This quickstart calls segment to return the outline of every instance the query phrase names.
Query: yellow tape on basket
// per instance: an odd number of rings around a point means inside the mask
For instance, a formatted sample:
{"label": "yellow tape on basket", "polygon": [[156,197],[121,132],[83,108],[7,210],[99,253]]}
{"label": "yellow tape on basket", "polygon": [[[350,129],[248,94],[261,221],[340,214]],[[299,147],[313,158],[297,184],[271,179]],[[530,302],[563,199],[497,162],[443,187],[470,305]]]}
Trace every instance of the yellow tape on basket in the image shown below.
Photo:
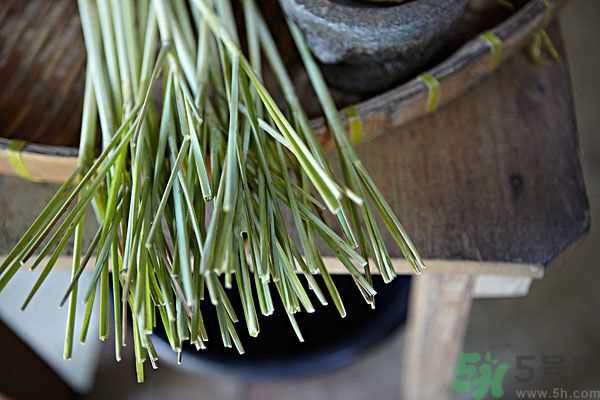
{"label": "yellow tape on basket", "polygon": [[556,62],[560,62],[561,58],[560,54],[546,30],[546,28],[551,22],[553,15],[553,6],[548,0],[544,0],[543,2],[546,8],[546,12],[542,24],[542,28],[536,33],[534,35],[529,48],[529,53],[532,60],[537,64],[543,64],[545,61],[543,55],[544,49],[550,57]]}
{"label": "yellow tape on basket", "polygon": [[484,33],[480,36],[486,43],[490,48],[492,56],[491,67],[492,70],[496,69],[502,60],[503,52],[503,44],[502,39],[498,37],[495,33],[489,31]]}
{"label": "yellow tape on basket", "polygon": [[356,145],[362,142],[363,136],[363,126],[361,118],[356,106],[352,106],[348,107],[345,111],[348,117],[349,130],[351,143]]}
{"label": "yellow tape on basket", "polygon": [[434,76],[430,73],[425,73],[419,76],[419,80],[428,88],[428,92],[427,111],[429,113],[436,111],[439,106],[440,98],[440,87],[441,89],[440,81]]}
{"label": "yellow tape on basket", "polygon": [[38,183],[39,179],[33,176],[27,167],[22,157],[22,151],[26,144],[26,142],[19,140],[10,140],[7,147],[8,157],[8,161],[13,168],[16,174],[21,177],[30,181]]}
{"label": "yellow tape on basket", "polygon": [[543,0],[544,5],[546,9],[545,11],[544,22],[546,24],[550,22],[552,20],[554,7],[550,1],[551,0]]}
{"label": "yellow tape on basket", "polygon": [[515,5],[509,0],[497,0],[496,2],[500,5],[509,10],[514,11],[515,9]]}

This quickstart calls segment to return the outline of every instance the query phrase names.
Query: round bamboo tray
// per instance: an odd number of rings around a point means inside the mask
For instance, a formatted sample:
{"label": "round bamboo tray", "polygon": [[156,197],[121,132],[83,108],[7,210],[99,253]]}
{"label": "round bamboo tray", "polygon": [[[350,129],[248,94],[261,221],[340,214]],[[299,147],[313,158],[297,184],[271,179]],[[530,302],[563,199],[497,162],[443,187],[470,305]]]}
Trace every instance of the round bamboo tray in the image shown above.
{"label": "round bamboo tray", "polygon": [[[71,175],[77,163],[80,118],[85,64],[85,52],[82,41],[76,3],[71,0],[32,0],[25,2],[17,0],[7,0],[0,3],[0,76],[4,84],[0,97],[0,173],[22,176],[33,181],[61,182]],[[533,35],[545,27],[566,0],[526,0],[513,12],[497,13],[483,12],[481,4],[493,0],[472,0],[469,12],[465,15],[467,30],[459,27],[447,50],[447,56],[429,69],[426,73],[377,96],[367,99],[338,95],[338,102],[354,142],[370,140],[383,133],[386,128],[400,126],[434,111],[466,92],[469,88],[491,73],[513,53],[528,45]],[[286,39],[285,24],[272,23],[279,45],[300,87],[306,81],[290,41]],[[323,118],[314,118],[312,122],[326,149],[332,147]],[[282,17],[274,0],[262,5],[267,21],[275,21]],[[300,90],[301,97],[313,96]]]}

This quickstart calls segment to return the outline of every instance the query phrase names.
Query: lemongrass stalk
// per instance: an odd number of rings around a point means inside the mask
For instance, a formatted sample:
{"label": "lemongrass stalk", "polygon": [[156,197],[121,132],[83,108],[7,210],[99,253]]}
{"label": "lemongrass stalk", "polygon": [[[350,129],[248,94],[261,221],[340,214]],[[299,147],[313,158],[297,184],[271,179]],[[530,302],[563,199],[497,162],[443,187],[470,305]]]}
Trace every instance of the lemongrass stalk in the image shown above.
{"label": "lemongrass stalk", "polygon": [[198,244],[198,249],[202,249],[204,240],[203,236],[200,230],[200,226],[197,219],[190,190],[186,181],[180,171],[178,174],[179,186],[182,192],[184,201],[188,211],[188,215],[192,226],[192,230],[194,234],[196,241],[197,246]]}
{"label": "lemongrass stalk", "polygon": [[114,24],[113,25],[115,30],[116,44],[118,66],[121,79],[121,88],[123,100],[122,106],[125,113],[127,113],[133,106],[135,101],[134,97],[133,76],[133,72],[131,69],[131,65],[128,61],[129,55],[126,34],[126,22],[124,19],[124,8],[121,2],[126,0],[107,0],[111,2],[111,7]]}
{"label": "lemongrass stalk", "polygon": [[[190,254],[187,228],[185,224],[186,218],[183,202],[184,203],[179,180],[174,180],[172,192],[175,215],[175,221],[177,240],[177,249],[179,256],[179,263],[182,281],[186,299],[185,304],[189,306],[192,304],[193,294],[193,289],[191,273],[191,268],[189,258]],[[174,165],[176,162],[175,155],[177,147],[174,135],[171,135],[168,140],[171,153],[171,161]],[[184,154],[187,154],[187,150]]]}
{"label": "lemongrass stalk", "polygon": [[216,12],[223,24],[226,28],[232,40],[235,44],[239,45],[239,39],[237,30],[236,26],[236,22],[232,12],[231,3],[228,1],[215,1],[215,6]]}
{"label": "lemongrass stalk", "polygon": [[308,73],[326,114],[327,119],[340,150],[351,164],[350,168],[351,180],[359,177],[371,197],[376,204],[388,229],[415,272],[420,273],[424,267],[420,257],[402,225],[398,221],[392,210],[376,187],[359,160],[346,135],[332,98],[327,89],[321,74],[298,27],[293,23],[289,21],[290,30],[306,66]]}
{"label": "lemongrass stalk", "polygon": [[198,248],[193,248],[192,251],[193,264],[192,269],[192,280],[194,295],[192,303],[192,314],[189,326],[191,339],[191,343],[198,346],[202,344],[203,341],[200,335],[200,326],[202,322],[201,309],[202,298],[201,287],[201,276],[199,271],[200,265],[200,253]]}
{"label": "lemongrass stalk", "polygon": [[320,233],[322,238],[328,240],[335,249],[345,254],[360,266],[366,265],[367,261],[359,254],[346,242],[341,238],[328,226],[303,205],[298,203],[298,209],[305,220],[309,223]]}
{"label": "lemongrass stalk", "polygon": [[30,271],[34,271],[44,259],[62,238],[69,227],[67,224],[63,224],[53,234],[50,238],[42,248],[34,260],[29,266]]}
{"label": "lemongrass stalk", "polygon": [[[140,188],[144,182],[150,179],[143,170],[145,164],[150,164],[147,160],[147,156],[143,153],[149,141],[148,136],[150,132],[148,132],[148,125],[144,123],[141,131],[141,135],[135,144],[135,151],[133,155],[132,168],[130,203],[135,205],[142,204],[142,208],[135,207],[131,207],[128,214],[126,234],[125,237],[125,247],[123,259],[123,268],[128,272],[132,267],[132,261],[133,257],[132,253],[134,246],[133,242],[136,240],[142,225],[140,221],[146,211],[145,207],[147,200],[147,194],[150,188],[145,186],[142,194]],[[119,184],[119,178],[113,184]],[[139,200],[142,195],[143,200]]]}
{"label": "lemongrass stalk", "polygon": [[[191,148],[194,158],[194,164],[197,173],[200,179],[200,185],[203,195],[204,201],[209,201],[212,197],[212,192],[206,167],[196,128],[195,128],[192,115],[194,114],[193,109],[194,107],[189,96],[186,96],[186,90],[187,86],[185,84],[177,85],[173,88],[178,120],[184,136],[191,138]],[[175,72],[174,76],[178,78],[178,73]],[[173,68],[178,68],[175,64]]]}
{"label": "lemongrass stalk", "polygon": [[98,2],[99,19],[102,38],[102,45],[106,62],[108,76],[110,83],[111,91],[114,102],[116,115],[119,115],[123,111],[118,108],[123,102],[121,87],[120,75],[117,58],[117,53],[115,41],[114,26],[111,7],[111,1],[103,0]]}
{"label": "lemongrass stalk", "polygon": [[[282,89],[286,99],[294,111],[293,112],[300,125],[300,131],[305,133],[304,137],[307,141],[313,153],[321,163],[325,166],[327,165],[321,150],[314,136],[310,127],[306,116],[295,93],[291,80],[288,75],[272,38],[265,23],[255,10],[254,4],[252,0],[245,0],[246,10],[253,15],[252,19],[257,21],[261,42],[264,48],[268,58]],[[358,242],[350,226],[344,209],[340,208],[336,215],[345,235],[354,247],[358,247]],[[352,208],[351,212],[355,213]]]}
{"label": "lemongrass stalk", "polygon": [[173,167],[159,205],[152,223],[150,231],[146,240],[146,247],[149,248],[153,245],[153,238],[160,225],[161,219],[172,189],[173,184],[177,178],[178,173],[187,154],[187,150],[189,145],[189,139],[185,138],[181,148],[173,164]]}
{"label": "lemongrass stalk", "polygon": [[363,168],[361,162],[356,162],[356,169],[360,178],[364,183],[370,194],[376,204],[384,222],[397,244],[415,272],[419,274],[426,268],[416,248],[409,237],[401,223],[400,223],[388,204],[383,197],[370,177]]}
{"label": "lemongrass stalk", "polygon": [[340,199],[342,195],[339,187],[315,159],[307,147],[283,115],[272,98],[245,62],[240,63],[256,88],[259,96],[277,127],[290,144],[290,149],[321,195],[331,211],[335,213],[341,208]]}
{"label": "lemongrass stalk", "polygon": [[134,344],[135,362],[136,373],[137,383],[143,383],[144,379],[144,361],[143,359],[141,342],[139,329],[137,323],[134,318],[134,321],[132,325],[133,329]]}
{"label": "lemongrass stalk", "polygon": [[154,169],[153,184],[152,182],[153,187],[158,187],[160,174],[163,170],[163,166],[165,158],[165,154],[169,130],[173,128],[173,82],[174,76],[172,72],[169,72],[166,82],[163,98],[163,107],[161,117],[161,121],[159,129],[159,138],[156,150]]}
{"label": "lemongrass stalk", "polygon": [[276,244],[282,263],[285,272],[281,275],[285,277],[291,288],[307,313],[314,313],[315,310],[309,297],[299,279],[295,269],[295,263],[293,262],[293,258],[289,257],[281,246],[281,242]]}
{"label": "lemongrass stalk", "polygon": [[341,149],[342,153],[353,161],[357,160],[358,157],[346,134],[333,100],[327,88],[323,77],[316,63],[311,55],[300,29],[292,22],[288,21],[290,31],[302,58],[310,79],[322,105],[324,111],[332,133]]}
{"label": "lemongrass stalk", "polygon": [[52,255],[48,261],[46,266],[41,272],[38,278],[21,306],[21,311],[25,310],[28,305],[47,277],[55,265],[67,242],[74,230],[75,225],[72,225],[67,234],[63,236],[61,240],[56,247]]}
{"label": "lemongrass stalk", "polygon": [[102,129],[103,147],[107,146],[114,131],[115,123],[115,119],[113,113],[113,105],[110,93],[105,62],[102,56],[98,12],[93,0],[78,0],[80,18],[84,36],[86,48],[86,52],[89,58],[89,65],[91,66],[98,107]]}
{"label": "lemongrass stalk", "polygon": [[3,279],[14,264],[19,268],[24,251],[35,237],[43,228],[53,215],[55,215],[60,207],[60,203],[70,188],[71,188],[76,177],[80,172],[78,167],[73,173],[60,187],[37,217],[10,252],[5,258],[0,266],[0,275]]}
{"label": "lemongrass stalk", "polygon": [[150,361],[151,365],[154,370],[158,370],[158,363],[157,365],[158,357],[158,356],[153,344],[151,340],[150,339],[148,334],[144,334],[146,344],[145,349],[146,350],[148,354],[148,358]]}
{"label": "lemongrass stalk", "polygon": [[139,28],[138,33],[142,39],[147,31],[150,11],[153,9],[150,3],[152,0],[136,0],[136,8],[137,24]]}
{"label": "lemongrass stalk", "polygon": [[[71,294],[67,315],[67,318],[63,351],[63,358],[66,360],[71,359],[73,350],[73,342],[77,304],[77,297],[78,293],[77,286],[75,286]],[[71,272],[71,281],[74,282],[75,277],[80,265],[81,250],[83,245],[84,233],[84,218],[76,227],[74,236],[73,253]]]}
{"label": "lemongrass stalk", "polygon": [[109,322],[108,313],[110,308],[109,291],[109,275],[108,262],[105,267],[103,267],[100,278],[100,310],[99,327],[99,331],[98,335],[100,341],[104,341],[108,338]]}
{"label": "lemongrass stalk", "polygon": [[226,313],[221,304],[216,305],[217,316],[217,320],[222,339],[223,347],[228,348],[232,348],[231,338],[229,334],[225,320],[227,319]]}
{"label": "lemongrass stalk", "polygon": [[188,50],[189,48],[191,53],[192,58],[195,58],[195,39],[194,34],[191,23],[190,17],[185,0],[173,0],[174,12],[177,23],[181,27],[182,36],[185,40]]}
{"label": "lemongrass stalk", "polygon": [[99,243],[101,232],[101,227],[99,227],[96,232],[91,242],[86,251],[85,255],[79,263],[79,268],[71,280],[70,284],[67,289],[60,303],[61,308],[68,299],[70,294],[74,291],[77,286],[80,277],[87,265],[93,254],[96,250]]}
{"label": "lemongrass stalk", "polygon": [[313,134],[307,117],[296,94],[293,84],[287,72],[282,59],[277,49],[274,41],[265,23],[262,18],[256,11],[256,7],[252,0],[244,0],[245,4],[249,4],[248,11],[253,13],[252,19],[256,21],[258,33],[260,38],[260,43],[265,53],[285,98],[292,109],[295,117],[300,125],[299,131],[304,133],[304,136],[311,150],[321,164],[326,166],[326,162],[322,150]]}
{"label": "lemongrass stalk", "polygon": [[[157,48],[156,44],[158,40],[158,25],[155,10],[152,6],[148,11],[146,27],[144,38],[143,56],[140,73],[140,80],[141,84],[138,90],[148,84],[151,76],[155,60],[156,60],[156,52]],[[137,97],[141,97],[141,93]]]}
{"label": "lemongrass stalk", "polygon": [[118,153],[115,167],[112,173],[112,177],[109,188],[108,202],[107,203],[102,225],[103,231],[100,241],[102,247],[106,241],[108,233],[112,223],[114,226],[116,212],[117,208],[117,204],[120,198],[120,192],[122,188],[127,160],[128,150],[127,146],[123,146]]}
{"label": "lemongrass stalk", "polygon": [[187,325],[187,316],[183,307],[183,302],[180,301],[176,301],[176,324],[178,335],[181,340],[190,340],[190,332]]}
{"label": "lemongrass stalk", "polygon": [[198,35],[197,53],[196,62],[196,74],[198,78],[198,82],[199,86],[197,95],[195,99],[195,104],[199,106],[204,105],[208,95],[207,87],[209,83],[210,61],[209,57],[211,45],[208,41],[212,39],[209,35],[210,33],[207,25],[204,21],[200,21],[197,25]]}
{"label": "lemongrass stalk", "polygon": [[142,53],[140,51],[140,39],[137,31],[135,28],[135,12],[132,0],[119,0],[119,3],[123,11],[123,20],[125,31],[125,40],[127,56],[127,60],[129,67],[131,82],[131,87],[135,98],[137,94],[142,95],[144,94],[139,92],[139,86],[141,81],[140,77],[141,57]]}
{"label": "lemongrass stalk", "polygon": [[[287,315],[291,325],[297,337],[300,342],[304,342],[304,339],[300,329],[294,316],[292,312],[286,310],[286,315]],[[283,296],[282,291],[281,285],[276,283],[276,287],[280,295],[280,298],[284,298],[284,294]]]}
{"label": "lemongrass stalk", "polygon": [[[97,169],[102,166],[102,168],[92,182],[83,196],[84,199],[73,209],[68,213],[63,226],[65,229],[68,224],[68,220],[72,218],[80,208],[85,206],[92,198],[95,190],[99,186],[110,167],[116,160],[115,154],[118,154],[118,150],[127,144],[132,132],[130,130],[123,138],[122,136],[127,125],[123,125],[111,140],[106,148],[96,160],[60,206],[54,211],[54,215],[46,222],[36,235],[27,246],[21,261],[26,262],[43,241],[62,216],[68,211],[68,208],[90,179],[92,179]],[[115,153],[111,152],[115,146],[118,146]],[[129,118],[124,122],[128,123]],[[103,166],[104,161],[107,161]]]}
{"label": "lemongrass stalk", "polygon": [[198,87],[195,71],[195,63],[192,51],[188,46],[180,27],[174,15],[171,7],[171,3],[163,0],[154,0],[154,4],[159,23],[160,35],[163,42],[173,42],[178,58],[181,62],[184,73],[193,91]]}
{"label": "lemongrass stalk", "polygon": [[214,286],[216,289],[217,296],[219,300],[218,304],[223,306],[223,308],[226,312],[230,320],[234,322],[238,322],[238,318],[232,305],[222,285],[216,275],[211,275],[213,279],[212,281]]}
{"label": "lemongrass stalk", "polygon": [[237,351],[241,355],[245,354],[245,350],[239,337],[231,320],[226,320],[226,326],[229,334],[232,339]]}
{"label": "lemongrass stalk", "polygon": [[221,205],[223,200],[224,188],[224,178],[225,174],[224,171],[221,175],[221,179],[213,207],[213,214],[209,223],[205,243],[204,241],[203,255],[200,266],[200,272],[205,273],[210,270],[215,268],[215,260],[218,258],[216,254],[218,246],[217,241],[218,232],[223,220]]}
{"label": "lemongrass stalk", "polygon": [[[227,288],[231,288],[231,271],[230,262],[233,252],[233,235],[234,221],[236,214],[232,212],[225,212],[221,202],[220,211],[221,217],[217,232],[215,244],[216,244],[216,251],[213,256],[214,258],[214,270],[219,274],[225,274],[225,283]],[[239,197],[236,190],[236,202]]]}
{"label": "lemongrass stalk", "polygon": [[193,122],[190,110],[191,106],[187,101],[185,107],[187,118],[187,123],[189,127],[189,134],[191,138],[193,159],[197,174],[199,178],[201,191],[205,202],[212,199],[212,190],[210,184],[208,170],[207,172],[204,158],[202,154],[203,152],[198,138],[198,134]]}
{"label": "lemongrass stalk", "polygon": [[242,70],[249,78],[255,87],[260,98],[278,128],[290,142],[293,148],[294,154],[303,167],[307,172],[313,183],[322,196],[332,212],[336,212],[340,207],[339,201],[341,194],[339,187],[315,160],[313,156],[275,103],[271,96],[264,87],[250,65],[241,52],[228,32],[226,27],[220,22],[218,18],[206,4],[204,0],[191,0],[193,5],[197,7],[213,32],[232,53],[237,53],[240,58],[240,66]]}
{"label": "lemongrass stalk", "polygon": [[238,241],[239,245],[239,251],[238,249],[239,258],[238,269],[236,272],[237,283],[244,308],[244,313],[249,335],[252,337],[257,337],[260,331],[259,324],[254,302],[254,298],[252,292],[252,287],[246,259],[246,255],[244,249],[243,241]]}
{"label": "lemongrass stalk", "polygon": [[120,260],[117,242],[113,242],[111,250],[112,276],[112,286],[113,318],[114,330],[115,358],[118,363],[122,359],[121,348],[124,344],[124,339],[122,336],[122,324],[120,312],[120,301],[121,297],[120,292],[120,283],[119,276],[121,269]]}
{"label": "lemongrass stalk", "polygon": [[[293,191],[291,183],[290,184],[291,179],[288,176],[288,179],[283,179],[285,186],[288,201],[295,227],[299,237],[300,242],[306,256],[307,262],[315,268],[316,262],[314,259],[314,251],[311,251],[310,247],[312,244],[309,240],[299,211],[295,193]],[[287,168],[283,153],[280,147],[278,145],[277,151],[282,173],[287,173]]]}
{"label": "lemongrass stalk", "polygon": [[239,89],[239,56],[236,54],[231,54],[231,92],[229,102],[229,110],[230,116],[228,136],[226,163],[226,171],[225,190],[223,206],[224,212],[230,212],[234,204],[234,199],[238,178],[237,156],[236,151],[237,147],[238,125]]}
{"label": "lemongrass stalk", "polygon": [[[85,90],[83,107],[78,164],[80,169],[84,170],[90,165],[95,154],[95,146],[97,126],[96,113],[97,115],[97,108],[93,83],[93,78],[89,64],[87,68]],[[63,356],[66,359],[70,359],[72,355],[74,330],[77,302],[77,286],[75,286],[71,294],[68,311]],[[71,281],[76,283],[76,274],[80,267],[81,255],[83,244],[85,224],[85,218],[84,216],[75,228],[73,250],[71,273]]]}
{"label": "lemongrass stalk", "polygon": [[293,257],[296,262],[299,266],[300,272],[301,270],[306,280],[309,287],[313,292],[321,304],[321,305],[325,306],[329,305],[324,295],[315,279],[312,274],[308,266],[305,262],[303,258],[298,252],[299,251],[292,246]]}
{"label": "lemongrass stalk", "polygon": [[[110,254],[111,242],[116,236],[117,227],[118,225],[116,221],[120,218],[120,213],[117,213],[118,218],[111,224],[107,231],[106,237],[103,242],[101,236],[100,240],[97,258],[90,282],[87,289],[84,293],[84,299],[88,300],[96,290],[98,283],[103,271],[108,268],[108,259]],[[101,307],[100,313],[104,312]]]}
{"label": "lemongrass stalk", "polygon": [[[103,137],[103,152],[81,164],[77,184],[69,183],[39,217],[7,261],[0,266],[0,291],[26,260],[41,248],[33,268],[48,254],[52,255],[25,301],[26,306],[51,271],[65,243],[74,234],[76,246],[71,280],[61,303],[76,299],[79,279],[92,254],[97,256],[90,283],[83,295],[86,303],[81,340],[85,340],[97,291],[100,290],[100,338],[108,336],[108,272],[112,267],[113,313],[115,328],[115,356],[119,361],[131,311],[137,378],[143,380],[143,364],[147,360],[157,368],[157,356],[149,336],[162,323],[171,346],[180,360],[184,339],[201,349],[209,339],[202,315],[203,302],[211,302],[215,308],[223,345],[245,352],[234,323],[239,321],[229,296],[235,278],[249,335],[259,335],[258,311],[269,316],[275,311],[271,282],[299,340],[304,340],[294,314],[315,311],[313,294],[321,305],[333,301],[342,318],[347,311],[321,256],[316,236],[335,254],[351,275],[364,298],[373,305],[373,289],[368,260],[372,257],[386,282],[396,276],[371,206],[376,210],[408,261],[418,268],[420,259],[404,230],[356,157],[322,78],[299,32],[292,30],[311,79],[326,112],[340,157],[345,187],[339,185],[306,117],[273,41],[252,0],[243,1],[249,59],[242,53],[229,1],[190,0],[197,39],[184,0],[142,0],[134,7],[133,0],[100,0],[79,0],[89,62],[96,61],[99,67],[89,67],[86,97],[97,100],[97,109],[85,111],[84,124],[100,119]],[[261,71],[261,46],[267,56],[291,113],[284,114],[263,83]],[[101,225],[82,258],[83,218],[92,203]],[[150,95],[167,61],[162,103]],[[325,222],[321,212],[327,208],[336,216],[341,236]],[[65,353],[71,355],[74,315],[68,317]],[[298,232],[298,241],[290,238],[284,213],[289,210],[293,229]],[[312,274],[320,272],[330,298]],[[156,55],[157,38],[163,41],[163,49]],[[254,290],[259,304],[256,310]]]}
{"label": "lemongrass stalk", "polygon": [[[72,226],[79,223],[85,213],[87,202],[93,191],[89,191],[88,194],[83,196],[83,201],[77,204],[67,215],[56,229],[33,263],[30,267],[31,270],[35,269],[37,266],[49,252],[52,247],[66,234],[71,231]],[[38,236],[36,243],[42,244],[41,243],[49,232],[49,230],[53,228],[53,224],[48,226],[44,232]],[[21,262],[25,263],[37,247],[38,246],[32,246],[23,258]]]}
{"label": "lemongrass stalk", "polygon": [[88,298],[85,302],[85,310],[81,327],[80,332],[80,343],[84,343],[87,339],[88,329],[89,331],[89,325],[94,306],[96,291],[93,291],[92,296]]}
{"label": "lemongrass stalk", "polygon": [[146,328],[150,322],[147,318],[147,314],[145,309],[147,294],[146,292],[148,288],[147,285],[148,273],[147,275],[148,266],[146,254],[147,254],[146,249],[140,244],[144,241],[140,241],[135,253],[136,259],[135,265],[136,267],[135,284],[133,288],[133,306],[136,314],[139,314],[140,326],[142,332],[146,332]]}
{"label": "lemongrass stalk", "polygon": [[166,269],[164,267],[160,267],[160,261],[156,261],[156,257],[149,257],[149,261],[152,266],[155,273],[155,280],[158,285],[160,294],[165,308],[167,317],[170,322],[176,321],[175,315],[174,302],[172,296],[172,292],[169,285],[166,273]]}
{"label": "lemongrass stalk", "polygon": [[[138,133],[140,128],[141,130],[142,122],[144,120],[146,109],[148,103],[150,92],[160,73],[162,69],[163,62],[167,48],[163,47],[159,53],[154,67],[150,78],[147,83],[147,87],[142,89],[145,89],[145,95],[142,102],[139,114],[134,124]],[[128,291],[131,277],[131,273],[132,269],[131,268],[127,270],[127,276],[123,284],[123,296],[127,296]],[[131,137],[131,136],[125,137],[128,141]],[[123,297],[123,304],[125,301],[126,297]],[[125,320],[125,312],[123,312],[123,317]]]}

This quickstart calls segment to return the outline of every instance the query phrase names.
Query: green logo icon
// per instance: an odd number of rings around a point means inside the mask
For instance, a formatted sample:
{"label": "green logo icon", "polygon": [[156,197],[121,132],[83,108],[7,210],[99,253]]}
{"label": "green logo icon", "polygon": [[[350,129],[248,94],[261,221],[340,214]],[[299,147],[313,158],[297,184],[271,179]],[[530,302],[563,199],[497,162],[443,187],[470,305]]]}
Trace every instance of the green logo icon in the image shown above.
{"label": "green logo icon", "polygon": [[502,398],[504,394],[503,383],[505,376],[510,367],[509,363],[500,362],[494,359],[490,353],[485,353],[485,357],[480,353],[472,352],[474,353],[461,353],[459,358],[454,381],[452,385],[455,392],[459,394],[468,394],[472,395],[474,400],[483,400],[489,395],[494,399],[498,399]]}

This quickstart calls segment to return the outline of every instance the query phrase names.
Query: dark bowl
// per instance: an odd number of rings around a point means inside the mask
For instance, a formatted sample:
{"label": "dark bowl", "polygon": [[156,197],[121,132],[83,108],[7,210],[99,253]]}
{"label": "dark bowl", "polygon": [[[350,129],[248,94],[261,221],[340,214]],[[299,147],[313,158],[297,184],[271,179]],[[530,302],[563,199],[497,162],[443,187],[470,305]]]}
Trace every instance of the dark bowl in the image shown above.
{"label": "dark bowl", "polygon": [[[216,374],[234,376],[250,380],[269,380],[287,378],[297,378],[326,373],[348,365],[359,359],[368,350],[383,341],[405,324],[410,283],[410,277],[399,277],[389,284],[384,284],[379,276],[374,278],[377,292],[375,310],[371,309],[364,301],[353,282],[351,276],[335,276],[334,280],[346,306],[347,317],[342,319],[333,304],[318,308],[314,314],[297,313],[297,320],[304,337],[304,344],[298,341],[277,298],[275,312],[271,317],[260,317],[260,335],[256,338],[249,337],[243,322],[235,324],[246,351],[242,356],[236,350],[224,348],[221,341],[216,315],[212,306],[207,303],[203,308],[203,314],[210,340],[207,344],[207,349],[198,351],[191,345],[184,346],[182,367],[189,371],[205,374]],[[156,349],[162,361],[175,364],[176,357],[169,346],[164,331],[157,328],[153,336]],[[235,286],[230,297],[239,316],[243,315]]]}

